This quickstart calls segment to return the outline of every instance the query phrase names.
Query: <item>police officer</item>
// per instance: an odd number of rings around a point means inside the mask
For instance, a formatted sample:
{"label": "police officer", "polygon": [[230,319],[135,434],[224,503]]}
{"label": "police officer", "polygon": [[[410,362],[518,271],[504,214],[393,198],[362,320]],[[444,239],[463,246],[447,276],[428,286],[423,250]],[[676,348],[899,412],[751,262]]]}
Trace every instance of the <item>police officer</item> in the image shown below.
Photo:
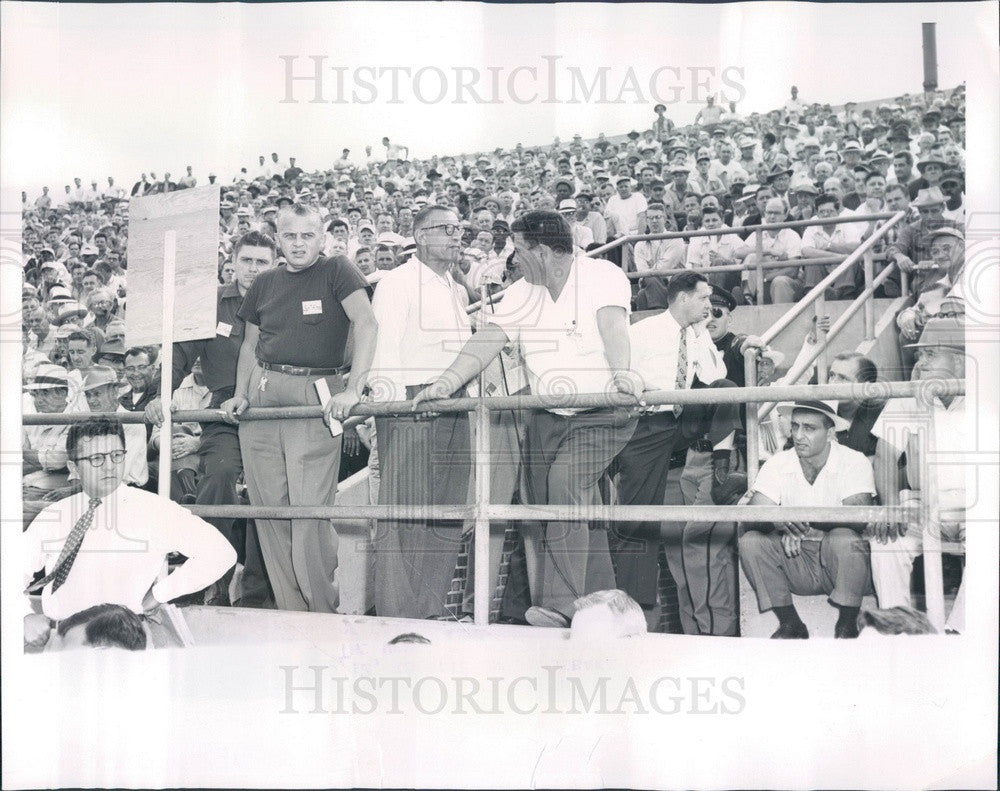
{"label": "police officer", "polygon": [[[249,408],[320,404],[317,386],[327,388],[331,396],[325,407],[325,419],[341,421],[361,398],[375,346],[377,325],[365,292],[366,278],[344,257],[322,258],[324,236],[321,217],[315,209],[299,203],[281,209],[277,218],[278,241],[286,264],[261,273],[250,287],[237,314],[246,324],[238,362],[234,397],[221,404],[229,420],[237,420]],[[255,506],[315,506],[334,503],[341,455],[341,437],[315,419],[248,420],[240,422],[239,436],[249,497]],[[258,534],[278,609],[335,613],[339,599],[333,575],[337,565],[337,536],[329,519],[256,519]],[[347,338],[352,326],[355,344],[350,385],[345,388]]]}
{"label": "police officer", "polygon": [[[244,334],[244,322],[237,314],[245,295],[259,273],[275,266],[275,241],[269,236],[253,230],[237,239],[233,248],[235,274],[233,282],[218,287],[215,336],[209,339],[174,343],[172,358],[172,390],[176,390],[200,357],[204,380],[212,394],[209,409],[217,409],[234,395],[238,357]],[[199,479],[195,503],[201,505],[229,505],[239,503],[236,486],[244,470],[237,427],[229,423],[217,421],[202,424]],[[240,588],[235,603],[250,606],[261,606],[268,598],[267,579],[253,521],[247,522],[245,537],[236,535],[236,519],[230,516],[205,519],[222,533],[241,556],[245,556]],[[207,604],[229,605],[229,587],[233,574],[232,568],[211,590]],[[158,396],[145,409],[147,419],[158,426],[162,421],[162,403]]]}

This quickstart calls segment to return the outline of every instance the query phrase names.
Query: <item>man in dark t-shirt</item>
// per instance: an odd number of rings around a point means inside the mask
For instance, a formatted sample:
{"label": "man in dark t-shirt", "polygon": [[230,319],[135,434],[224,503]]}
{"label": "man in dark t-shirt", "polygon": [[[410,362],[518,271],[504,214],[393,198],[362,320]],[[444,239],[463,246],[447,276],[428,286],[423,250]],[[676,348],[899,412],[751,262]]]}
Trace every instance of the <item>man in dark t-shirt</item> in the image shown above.
{"label": "man in dark t-shirt", "polygon": [[[362,396],[375,345],[376,323],[365,291],[366,279],[345,257],[322,258],[324,235],[320,214],[309,206],[297,205],[282,209],[277,218],[277,239],[287,265],[263,272],[252,282],[237,316],[246,323],[237,365],[235,395],[220,406],[233,422],[249,408],[321,404],[317,387],[328,389],[331,396],[324,409],[324,420],[337,426]],[[334,504],[341,453],[341,437],[317,418],[272,420],[248,420],[240,423],[239,437],[249,498],[254,506]],[[255,524],[278,609],[335,613],[339,599],[334,574],[337,564],[337,535],[328,519],[257,519]],[[345,389],[347,336],[353,324],[354,346],[350,386]]]}

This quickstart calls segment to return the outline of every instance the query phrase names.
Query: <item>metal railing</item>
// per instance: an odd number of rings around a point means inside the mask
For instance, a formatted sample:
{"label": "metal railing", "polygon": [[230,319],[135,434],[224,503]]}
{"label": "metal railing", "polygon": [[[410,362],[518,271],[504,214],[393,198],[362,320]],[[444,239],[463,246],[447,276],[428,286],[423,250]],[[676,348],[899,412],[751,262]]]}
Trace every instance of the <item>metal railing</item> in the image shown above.
{"label": "metal railing", "polygon": [[[594,506],[581,513],[579,506],[490,504],[490,412],[515,409],[584,408],[619,406],[641,407],[665,404],[741,403],[750,404],[805,398],[849,399],[870,396],[871,385],[840,384],[655,391],[644,393],[641,401],[629,395],[601,393],[546,397],[525,395],[450,399],[418,405],[416,412],[475,412],[476,435],[473,459],[476,498],[469,504],[413,506],[245,506],[241,505],[187,506],[194,514],[207,517],[355,519],[444,519],[472,521],[474,537],[474,623],[487,625],[490,604],[489,533],[491,520],[543,520],[578,521],[585,516],[587,520],[623,522],[670,521],[663,529],[667,532],[680,530],[686,521],[718,521],[722,513],[727,521],[822,521],[861,524],[876,521],[908,521],[919,515],[913,508],[902,506],[846,506],[826,508],[797,507],[661,505],[653,506]],[[958,379],[931,383],[911,382],[880,383],[880,394],[888,398],[925,396],[932,383],[933,395],[964,395],[966,384]],[[130,423],[145,423],[144,413],[107,413],[24,414],[23,425],[67,424],[100,415]],[[318,418],[322,413],[320,406],[249,408],[240,420],[270,420],[290,418]],[[414,411],[410,401],[376,403],[364,402],[355,406],[350,413],[359,416],[399,414]],[[175,411],[173,420],[208,422],[223,420],[222,410]],[[924,478],[932,488],[932,477]],[[927,502],[936,502],[932,493]]]}
{"label": "metal railing", "polygon": [[[626,273],[630,279],[640,279],[646,277],[670,277],[685,271],[695,271],[708,274],[754,270],[758,299],[762,302],[764,298],[764,270],[778,268],[839,264],[844,260],[844,256],[833,256],[821,258],[799,258],[776,262],[766,262],[762,261],[764,232],[789,228],[793,229],[821,225],[852,224],[892,219],[891,225],[899,221],[906,213],[883,212],[864,215],[794,221],[715,229],[702,229],[691,231],[638,234],[623,236],[585,253],[585,257],[596,257],[602,253],[636,242],[672,239],[687,239],[704,236],[740,235],[750,232],[755,238],[756,262],[754,266],[739,264],[711,267],[681,268],[670,270],[641,273],[631,272]],[[471,314],[481,309],[483,300],[468,305],[467,312]],[[501,300],[505,287],[489,296],[490,303]]]}

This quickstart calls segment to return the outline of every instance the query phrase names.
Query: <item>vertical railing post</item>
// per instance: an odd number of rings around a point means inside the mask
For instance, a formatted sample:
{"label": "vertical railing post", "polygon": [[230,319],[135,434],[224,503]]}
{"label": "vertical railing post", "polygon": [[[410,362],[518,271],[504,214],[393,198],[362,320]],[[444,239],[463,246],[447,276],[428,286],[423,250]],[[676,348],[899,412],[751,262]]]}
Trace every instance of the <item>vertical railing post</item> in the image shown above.
{"label": "vertical railing post", "polygon": [[[746,404],[747,434],[747,469],[748,487],[752,487],[758,470],[759,462],[759,451],[760,439],[758,413],[760,403]],[[749,349],[744,356],[745,379],[747,387],[755,387],[757,383],[756,353]]]}
{"label": "vertical railing post", "polygon": [[864,339],[869,341],[874,339],[874,294],[872,290],[872,284],[874,277],[874,266],[873,255],[870,250],[863,255],[864,288],[865,292],[864,315]]}
{"label": "vertical railing post", "polygon": [[766,300],[764,290],[763,248],[763,231],[759,230],[755,232],[756,260],[756,271],[755,275],[757,291],[756,304],[761,305],[765,304]]}
{"label": "vertical railing post", "polygon": [[905,298],[909,296],[909,275],[900,268],[900,276],[901,296]]}
{"label": "vertical railing post", "polygon": [[[490,598],[490,521],[486,515],[490,502],[490,413],[486,404],[485,377],[482,373],[479,378],[478,402],[475,412],[475,447],[474,451],[475,483],[474,558],[474,623],[478,626],[486,626],[489,622]],[[482,305],[486,304],[487,293],[485,284],[481,290]]]}
{"label": "vertical railing post", "polygon": [[820,352],[815,362],[817,374],[817,384],[826,384],[828,376],[828,351],[826,347],[827,341],[827,331],[819,326],[826,313],[825,295],[821,294],[814,303],[816,322],[815,335],[816,341],[820,348]]}
{"label": "vertical railing post", "polygon": [[928,619],[938,632],[943,632],[945,625],[945,611],[940,524],[940,512],[937,481],[934,469],[936,452],[935,443],[934,395],[925,390],[927,417],[924,427],[924,442],[920,443],[921,448],[920,471],[923,507],[921,511],[921,523],[917,528],[923,531],[923,553],[925,600]]}

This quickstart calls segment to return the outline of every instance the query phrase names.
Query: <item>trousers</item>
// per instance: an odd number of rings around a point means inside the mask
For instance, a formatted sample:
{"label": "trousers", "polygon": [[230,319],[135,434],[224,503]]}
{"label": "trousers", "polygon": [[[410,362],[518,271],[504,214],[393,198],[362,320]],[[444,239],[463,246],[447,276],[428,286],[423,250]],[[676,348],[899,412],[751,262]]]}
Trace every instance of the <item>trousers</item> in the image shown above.
{"label": "trousers", "polygon": [[[341,437],[333,438],[321,418],[243,421],[239,425],[239,439],[248,494],[252,505],[277,506],[296,505],[311,506],[332,505],[335,500],[341,452]],[[259,543],[278,609],[336,613],[339,596],[334,576],[337,565],[338,537],[331,521],[326,519],[257,519],[256,523]],[[258,365],[251,374],[249,398],[251,408],[320,404],[313,382],[319,377],[293,376],[274,371],[266,371],[266,386],[261,387],[263,370]],[[344,383],[340,376],[327,377],[331,393],[342,392]]]}
{"label": "trousers", "polygon": [[[195,503],[201,505],[223,505],[238,504],[237,485],[243,473],[243,466],[238,427],[220,421],[202,424],[199,470],[200,475],[197,486]],[[261,603],[268,598],[268,582],[254,522],[246,519],[245,531],[237,528],[241,521],[234,517],[215,517],[205,519],[227,539],[243,560],[244,569],[235,602],[250,603]],[[225,575],[219,588],[223,603],[227,598],[225,588],[232,576],[231,570]],[[219,408],[215,396],[209,408]]]}
{"label": "trousers", "polygon": [[[677,585],[680,616],[684,632],[690,634],[736,636],[738,632],[738,578],[735,533],[735,523],[731,521],[685,523],[681,535],[670,535],[663,541],[668,564]],[[711,490],[713,476],[711,452],[689,449],[680,482],[685,505],[712,505]]]}
{"label": "trousers", "polygon": [[871,571],[868,542],[850,528],[834,528],[824,534],[821,541],[802,541],[800,554],[793,558],[786,558],[777,531],[766,533],[749,529],[739,540],[740,563],[755,591],[760,612],[793,603],[792,594],[803,595],[828,594],[831,604],[859,608],[864,595],[872,592]]}
{"label": "trousers", "polygon": [[579,519],[572,521],[524,522],[522,528],[532,603],[554,609],[569,617],[573,615],[573,601],[591,592],[616,587],[608,545],[608,530],[601,524],[591,525],[588,519],[588,508],[603,504],[598,484],[612,461],[626,445],[636,429],[637,419],[625,408],[606,408],[564,416],[541,410],[532,411],[527,420],[524,463],[525,496],[528,504],[571,505],[579,507]]}
{"label": "trousers", "polygon": [[[657,412],[641,416],[634,434],[617,459],[619,502],[624,505],[664,505],[670,459],[676,451],[686,448],[705,435],[715,445],[740,427],[739,404],[693,404],[685,406],[679,418],[671,411]],[[656,603],[658,571],[657,557],[661,538],[661,522],[614,523],[609,539],[614,559],[618,586],[643,606],[650,607]],[[710,529],[711,525],[692,523],[664,543],[669,569],[679,585],[683,579],[682,535],[690,529],[692,538]],[[708,387],[735,387],[730,380],[717,380]]]}
{"label": "trousers", "polygon": [[[925,532],[934,530],[945,541],[965,541],[965,524],[960,522],[942,522],[932,519],[927,521],[922,530],[917,525],[910,525],[907,533],[886,545],[873,544],[871,554],[872,575],[879,607],[884,609],[899,606],[911,606],[910,594],[912,569],[915,558],[922,552]],[[965,579],[964,575],[945,628],[964,632]]]}
{"label": "trousers", "polygon": [[[392,519],[379,520],[373,544],[375,560],[375,610],[380,617],[426,618],[443,614],[462,539],[462,521],[434,519],[429,512],[432,505],[463,505],[468,502],[471,469],[469,417],[467,413],[445,413],[429,419],[403,415],[376,419],[380,470],[379,505],[427,506],[426,518],[415,520]],[[421,387],[407,387],[407,398],[411,398]]]}

